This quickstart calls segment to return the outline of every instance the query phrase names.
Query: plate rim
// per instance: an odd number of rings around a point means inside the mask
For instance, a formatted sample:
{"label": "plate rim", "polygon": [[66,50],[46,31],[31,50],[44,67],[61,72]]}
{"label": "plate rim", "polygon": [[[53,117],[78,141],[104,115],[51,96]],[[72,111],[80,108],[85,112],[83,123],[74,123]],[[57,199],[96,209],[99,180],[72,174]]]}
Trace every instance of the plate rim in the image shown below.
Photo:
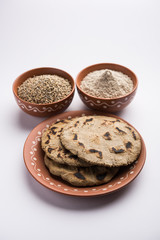
{"label": "plate rim", "polygon": [[[92,110],[77,110],[73,111],[67,111],[50,117],[44,120],[35,126],[30,132],[25,141],[23,149],[23,157],[25,165],[31,176],[43,186],[55,192],[67,195],[79,197],[90,197],[104,195],[112,193],[124,188],[126,186],[130,183],[139,175],[143,168],[146,160],[146,147],[143,139],[140,133],[136,130],[134,126],[133,126],[128,122],[122,118],[116,115]],[[80,187],[70,186],[68,187],[75,189],[79,189],[84,190],[83,192],[79,191],[72,192],[70,191],[64,191],[63,192],[61,188],[56,188],[52,185],[49,186],[42,181],[40,177],[39,179],[36,174],[33,174],[28,163],[30,162],[30,159],[28,159],[26,151],[27,145],[30,138],[36,130],[37,129],[43,125],[46,124],[51,121],[55,121],[58,119],[63,119],[67,117],[73,117],[71,116],[75,114],[78,116],[79,115],[85,114],[86,115],[92,114],[93,115],[99,115],[115,117],[122,120],[128,124],[132,127],[139,133],[141,140],[142,146],[140,155],[142,159],[141,162],[141,166],[140,168],[132,178],[118,187],[114,188],[108,188],[107,191],[102,192],[101,188],[100,191],[96,191],[88,192],[87,189],[90,190],[91,188],[94,189],[95,188],[104,186],[104,190],[105,189],[105,185],[109,184],[109,182],[98,186],[84,187]],[[51,180],[54,182],[54,179]],[[85,191],[84,189],[86,189],[86,193]]]}

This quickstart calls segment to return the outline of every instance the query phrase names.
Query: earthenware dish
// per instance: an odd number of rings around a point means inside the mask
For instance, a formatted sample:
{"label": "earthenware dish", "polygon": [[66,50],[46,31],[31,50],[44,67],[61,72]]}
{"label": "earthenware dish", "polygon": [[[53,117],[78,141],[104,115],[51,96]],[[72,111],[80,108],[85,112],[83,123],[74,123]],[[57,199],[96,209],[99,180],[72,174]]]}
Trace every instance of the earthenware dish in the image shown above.
{"label": "earthenware dish", "polygon": [[[44,117],[54,115],[60,112],[62,112],[66,110],[72,101],[74,95],[75,89],[75,83],[72,77],[66,72],[62,70],[54,68],[50,68],[46,67],[48,68],[38,68],[27,71],[22,74],[14,81],[13,86],[13,91],[16,101],[18,105],[21,109],[22,110],[27,113],[34,116]],[[27,78],[40,75],[44,75],[42,74],[54,74],[67,79],[71,82],[72,90],[70,94],[65,98],[59,101],[51,103],[46,104],[42,104],[30,103],[23,100],[17,95],[17,89]]]}
{"label": "earthenware dish", "polygon": [[[135,74],[129,69],[123,66],[117,64],[109,63],[102,63],[98,64],[92,65],[83,69],[78,75],[76,79],[76,86],[80,97],[84,104],[89,108],[101,111],[110,112],[116,112],[121,110],[130,104],[134,97],[135,96],[138,85],[138,80]],[[89,95],[83,91],[80,87],[81,82],[84,78],[85,76],[91,72],[98,70],[102,70],[103,69],[108,69],[112,70],[119,71],[129,76],[132,80],[134,85],[133,90],[129,93],[121,97],[113,98],[99,98]]]}
{"label": "earthenware dish", "polygon": [[60,179],[56,177],[51,176],[49,172],[45,166],[43,161],[44,153],[41,147],[41,136],[43,131],[52,123],[60,119],[69,119],[76,116],[93,115],[93,114],[100,115],[112,116],[121,119],[117,116],[109,114],[92,111],[72,111],[70,112],[66,112],[50,118],[42,122],[33,129],[29,135],[24,145],[24,152],[23,150],[24,157],[24,161],[27,168],[30,173],[39,183],[53,191],[69,195],[76,196],[85,196],[85,197],[98,195],[102,195],[107,194],[113,192],[122,188],[131,182],[135,179],[142,169],[145,162],[146,156],[146,150],[144,142],[141,137],[142,143],[142,147],[140,155],[137,161],[130,165],[126,167],[121,168],[119,172],[109,183],[98,186],[92,187],[76,187],[72,186]]}

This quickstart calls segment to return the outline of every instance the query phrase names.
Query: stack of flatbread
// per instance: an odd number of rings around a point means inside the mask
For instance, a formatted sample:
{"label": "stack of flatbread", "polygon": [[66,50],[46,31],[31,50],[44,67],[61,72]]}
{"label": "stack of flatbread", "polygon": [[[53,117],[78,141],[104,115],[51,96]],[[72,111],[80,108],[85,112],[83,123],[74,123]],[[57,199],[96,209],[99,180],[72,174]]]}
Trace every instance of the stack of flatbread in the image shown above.
{"label": "stack of flatbread", "polygon": [[134,162],[139,156],[141,149],[141,140],[137,131],[125,122],[116,118],[104,116],[85,116],[83,117],[77,117],[70,120],[66,119],[55,122],[42,134],[41,146],[45,153],[44,160],[46,166],[51,174],[61,177],[64,180],[75,186],[91,186],[103,184],[108,182],[116,175],[120,168],[120,167],[128,165]]}

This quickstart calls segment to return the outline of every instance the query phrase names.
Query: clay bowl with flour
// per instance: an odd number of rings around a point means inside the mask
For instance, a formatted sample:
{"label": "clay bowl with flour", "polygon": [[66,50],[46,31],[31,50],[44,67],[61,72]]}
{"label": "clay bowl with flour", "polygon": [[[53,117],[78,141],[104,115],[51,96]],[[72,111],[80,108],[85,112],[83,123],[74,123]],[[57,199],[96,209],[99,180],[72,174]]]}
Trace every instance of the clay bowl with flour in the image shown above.
{"label": "clay bowl with flour", "polygon": [[[76,79],[76,86],[80,97],[84,104],[89,108],[101,111],[110,112],[115,112],[119,111],[123,109],[130,104],[134,97],[135,96],[138,85],[138,80],[135,74],[129,69],[123,66],[117,64],[109,63],[102,63],[98,64],[92,65],[83,69],[78,75]],[[112,98],[101,98],[93,96],[90,95],[86,93],[80,88],[81,82],[84,78],[85,76],[91,72],[98,70],[102,70],[103,69],[108,69],[116,71],[121,72],[129,76],[133,82],[133,87],[132,91],[127,94],[120,97]]]}
{"label": "clay bowl with flour", "polygon": [[[54,68],[46,67],[44,68],[38,68],[30,70],[24,73],[17,77],[13,84],[13,92],[17,103],[21,110],[31,115],[41,117],[51,116],[64,111],[66,110],[72,101],[74,95],[75,89],[75,83],[72,77],[66,72],[62,70]],[[44,104],[40,104],[32,103],[25,101],[18,96],[17,91],[18,87],[28,78],[34,76],[45,75],[45,74],[56,75],[69,80],[72,89],[69,95],[66,97],[56,102]]]}

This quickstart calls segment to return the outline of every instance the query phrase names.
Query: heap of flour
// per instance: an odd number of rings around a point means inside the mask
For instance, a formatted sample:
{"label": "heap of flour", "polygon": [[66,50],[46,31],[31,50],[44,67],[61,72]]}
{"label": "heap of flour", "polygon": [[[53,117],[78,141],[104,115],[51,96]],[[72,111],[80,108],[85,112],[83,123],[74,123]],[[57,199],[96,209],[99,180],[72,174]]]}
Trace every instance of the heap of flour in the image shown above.
{"label": "heap of flour", "polygon": [[104,70],[99,70],[91,72],[87,75],[85,77],[81,82],[80,87],[84,92],[92,96],[100,98],[111,98],[120,97],[125,95],[132,91],[133,87],[133,83],[130,77],[126,75],[121,72],[116,71],[107,69],[102,69]]}

